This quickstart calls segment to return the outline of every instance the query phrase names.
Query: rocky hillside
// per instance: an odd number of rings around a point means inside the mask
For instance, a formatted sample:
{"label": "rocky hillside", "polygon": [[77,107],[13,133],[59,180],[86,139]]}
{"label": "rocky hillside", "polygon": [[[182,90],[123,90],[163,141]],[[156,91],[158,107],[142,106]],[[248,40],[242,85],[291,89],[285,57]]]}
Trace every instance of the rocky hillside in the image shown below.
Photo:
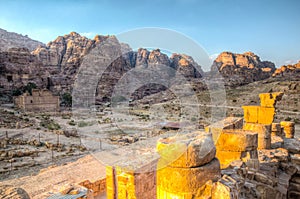
{"label": "rocky hillside", "polygon": [[19,48],[27,48],[31,51],[35,49],[39,46],[44,46],[44,44],[38,41],[30,39],[27,35],[23,36],[23,35],[12,32],[9,32],[0,28],[0,51],[6,51],[10,48],[16,47]]}
{"label": "rocky hillside", "polygon": [[212,72],[219,71],[224,78],[227,85],[232,86],[237,86],[257,81],[265,79],[270,77],[276,69],[274,63],[267,61],[261,61],[259,57],[252,52],[248,52],[241,54],[237,54],[229,52],[223,52],[217,57],[212,66],[211,69]]}
{"label": "rocky hillside", "polygon": [[300,78],[300,60],[299,62],[293,65],[286,65],[279,67],[281,68],[276,69],[272,76],[278,78],[294,79],[296,80]]}
{"label": "rocky hillside", "polygon": [[10,48],[9,50],[4,52],[0,52],[0,93],[1,101],[11,101],[11,96],[19,94],[22,89],[30,82],[35,84],[38,88],[42,88],[47,86],[47,72],[43,70],[42,65],[35,56],[31,54],[27,48]]}
{"label": "rocky hillside", "polygon": [[[49,43],[46,46],[38,48],[32,52],[43,64],[45,69],[50,73],[50,89],[57,93],[68,92],[72,92],[72,86],[79,68],[84,58],[87,59],[86,55],[98,45],[101,45],[102,42],[109,38],[118,42],[114,36],[104,36],[96,35],[94,39],[89,39],[74,32],[60,37]],[[158,49],[150,51],[142,48],[136,52],[130,51],[126,54],[121,56],[108,66],[105,73],[100,80],[97,91],[98,96],[102,96],[97,101],[103,101],[110,100],[109,96],[118,80],[129,70],[133,68],[146,68],[159,70],[160,66],[165,66],[173,68],[177,73],[182,75],[186,78],[197,78],[201,77],[202,69],[199,73],[194,66],[201,67],[189,56],[185,55],[175,54],[169,57]],[[163,87],[152,85],[150,89],[147,85],[144,90],[151,91],[150,93],[159,91]],[[123,47],[130,49],[129,45],[119,44]],[[84,61],[89,62],[89,60]]]}
{"label": "rocky hillside", "polygon": [[[46,45],[38,47],[30,53],[26,48],[14,48],[0,53],[0,84],[1,94],[5,93],[9,95],[15,90],[24,87],[27,83],[31,82],[35,83],[38,87],[46,87],[56,94],[71,93],[73,88],[73,84],[77,76],[80,67],[84,61],[87,63],[93,63],[93,57],[89,58],[90,53],[109,39],[118,44],[123,49],[127,49],[128,53],[124,54],[112,62],[106,69],[99,82],[96,93],[98,102],[110,101],[111,94],[115,86],[123,75],[131,69],[139,69],[146,68],[151,70],[156,73],[160,73],[162,79],[177,78],[179,75],[184,77],[187,81],[191,81],[195,90],[201,90],[205,89],[202,78],[204,76],[208,78],[212,77],[218,70],[224,78],[226,85],[234,87],[273,77],[298,77],[300,63],[294,65],[284,66],[276,70],[275,65],[271,62],[265,61],[261,61],[259,57],[253,53],[249,52],[241,54],[237,54],[229,52],[224,52],[219,55],[214,62],[208,75],[202,71],[200,66],[190,56],[182,54],[173,54],[169,57],[158,49],[150,51],[146,49],[141,48],[133,52],[127,44],[120,44],[115,36],[106,36],[96,35],[94,39],[89,39],[75,32],[58,37]],[[139,99],[146,95],[158,92],[166,89],[165,86],[155,84],[144,85],[135,92],[132,97],[135,99]],[[17,46],[18,42],[13,40],[14,37],[10,37],[9,43]],[[171,69],[166,72],[160,71],[163,67]],[[145,77],[138,77],[143,80],[149,77],[145,73]],[[100,52],[93,52],[94,56],[98,56]],[[110,51],[118,50],[113,48]]]}

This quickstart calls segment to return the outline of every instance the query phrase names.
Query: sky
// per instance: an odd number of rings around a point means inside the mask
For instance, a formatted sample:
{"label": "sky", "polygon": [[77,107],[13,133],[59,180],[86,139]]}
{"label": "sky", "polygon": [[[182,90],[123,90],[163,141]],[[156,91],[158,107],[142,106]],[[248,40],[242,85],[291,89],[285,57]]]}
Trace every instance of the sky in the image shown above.
{"label": "sky", "polygon": [[208,54],[213,57],[224,51],[239,53],[251,51],[260,56],[261,60],[269,60],[275,63],[277,67],[286,64],[294,63],[300,60],[300,1],[295,0],[182,0],[78,0],[0,0],[0,28],[25,35],[45,43],[53,40],[58,36],[67,34],[74,31],[91,38],[96,34],[107,35],[115,35],[138,28],[151,27],[164,28],[176,31],[193,40],[203,47]]}

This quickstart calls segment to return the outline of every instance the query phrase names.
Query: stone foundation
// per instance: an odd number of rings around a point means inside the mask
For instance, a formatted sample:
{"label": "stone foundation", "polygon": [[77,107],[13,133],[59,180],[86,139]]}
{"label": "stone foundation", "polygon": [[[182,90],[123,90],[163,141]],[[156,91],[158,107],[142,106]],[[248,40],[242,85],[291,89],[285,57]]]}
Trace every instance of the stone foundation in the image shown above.
{"label": "stone foundation", "polygon": [[205,196],[210,197],[212,185],[207,182],[212,181],[217,181],[220,177],[220,164],[218,159],[215,159],[215,152],[216,150],[211,135],[207,133],[198,131],[193,133],[174,137],[159,139],[157,145],[157,150],[161,157],[158,163],[157,178],[157,198],[160,199],[174,198],[181,199],[203,198]]}

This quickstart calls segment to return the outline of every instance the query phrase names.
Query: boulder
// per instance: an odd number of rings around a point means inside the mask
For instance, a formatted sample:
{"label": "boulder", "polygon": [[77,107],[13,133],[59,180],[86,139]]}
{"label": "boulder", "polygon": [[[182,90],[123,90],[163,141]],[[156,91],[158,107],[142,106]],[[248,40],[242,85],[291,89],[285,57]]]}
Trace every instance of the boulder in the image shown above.
{"label": "boulder", "polygon": [[159,163],[159,168],[166,166],[186,168],[193,167],[198,167],[205,164],[209,163],[215,156],[216,150],[212,138],[210,134],[203,132],[197,131],[192,133],[161,139],[158,140],[157,145],[157,150],[161,157]]}

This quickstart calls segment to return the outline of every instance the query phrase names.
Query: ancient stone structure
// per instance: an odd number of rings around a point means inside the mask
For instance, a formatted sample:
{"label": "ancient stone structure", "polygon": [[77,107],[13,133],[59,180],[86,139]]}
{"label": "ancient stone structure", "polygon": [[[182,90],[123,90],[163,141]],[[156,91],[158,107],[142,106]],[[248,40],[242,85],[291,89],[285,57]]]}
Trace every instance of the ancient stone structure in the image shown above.
{"label": "ancient stone structure", "polygon": [[59,102],[59,98],[58,96],[54,96],[50,91],[46,90],[41,90],[33,89],[32,91],[32,95],[31,95],[27,92],[22,95],[15,98],[15,106],[23,111],[48,111],[52,112],[59,111],[60,104]]}
{"label": "ancient stone structure", "polygon": [[182,199],[187,198],[200,198],[204,194],[210,193],[206,183],[211,180],[216,181],[220,176],[220,167],[219,162],[215,157],[215,147],[211,135],[204,132],[195,132],[189,134],[161,139],[158,140],[157,147],[158,152],[161,156],[157,167],[157,199],[174,198]]}
{"label": "ancient stone structure", "polygon": [[282,132],[280,123],[272,123],[271,128],[271,133],[272,131],[271,136],[272,137],[277,136],[282,137]]}
{"label": "ancient stone structure", "polygon": [[[146,145],[145,141],[140,141],[140,143],[134,143],[130,146],[126,146],[122,148],[114,150],[112,153],[108,152],[102,152],[98,154],[101,159],[105,158],[106,160],[106,193],[107,199],[116,199],[120,198],[129,199],[151,199],[156,198],[156,169],[157,161],[159,157],[155,152],[154,148],[155,140],[148,140]],[[113,161],[111,162],[107,162],[108,161]]]}
{"label": "ancient stone structure", "polygon": [[248,131],[240,129],[235,129],[231,130],[223,130],[218,139],[216,143],[217,153],[216,152],[216,157],[220,160],[221,168],[227,168],[230,164],[232,162],[236,160],[241,160],[244,162],[256,160],[258,159],[257,148],[257,133],[253,131]]}
{"label": "ancient stone structure", "polygon": [[216,147],[216,157],[219,159],[222,169],[226,168],[233,162],[238,160],[251,163],[253,167],[257,168],[258,157],[256,149],[257,149],[257,133],[253,131],[242,130],[243,126],[243,118],[235,117],[228,117],[205,128],[205,131],[211,133]]}
{"label": "ancient stone structure", "polygon": [[295,123],[293,122],[285,121],[281,121],[280,124],[281,127],[284,135],[284,137],[289,138],[294,138],[295,128]]}
{"label": "ancient stone structure", "polygon": [[261,106],[243,106],[244,112],[244,121],[245,123],[243,129],[246,130],[254,131],[258,133],[258,149],[270,149],[271,145],[271,130],[272,123],[274,119],[275,113],[275,108],[276,102],[282,98],[283,94],[284,93],[278,92],[276,93],[262,93],[259,95],[260,99],[260,102]]}

